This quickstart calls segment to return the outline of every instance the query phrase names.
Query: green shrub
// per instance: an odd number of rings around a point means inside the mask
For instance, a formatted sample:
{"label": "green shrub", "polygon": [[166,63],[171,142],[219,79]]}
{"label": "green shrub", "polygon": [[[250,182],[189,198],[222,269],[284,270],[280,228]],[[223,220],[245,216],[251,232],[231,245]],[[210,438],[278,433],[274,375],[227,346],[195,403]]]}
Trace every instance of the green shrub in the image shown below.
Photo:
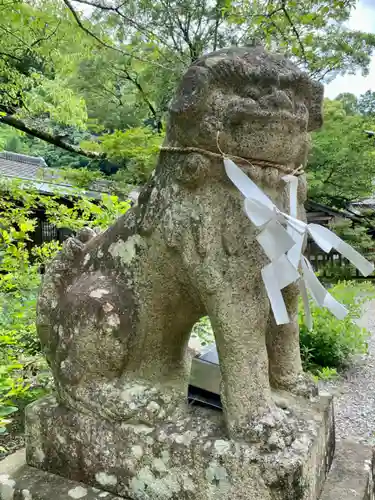
{"label": "green shrub", "polygon": [[[300,343],[301,354],[304,369],[313,372],[318,378],[325,379],[332,378],[337,375],[337,369],[343,368],[349,364],[355,354],[365,353],[367,349],[368,332],[359,326],[356,321],[362,316],[362,305],[374,295],[374,288],[369,282],[362,282],[346,281],[337,284],[329,290],[332,295],[347,307],[349,313],[344,320],[338,320],[328,309],[320,308],[312,301],[310,303],[313,320],[313,329],[309,332],[304,322],[304,312],[301,300],[299,309]],[[203,345],[214,341],[213,333],[209,319],[205,316],[194,327],[192,334],[199,337]]]}
{"label": "green shrub", "polygon": [[343,320],[339,320],[325,308],[319,308],[315,303],[311,302],[311,309],[313,320],[313,329],[309,331],[304,322],[304,310],[300,306],[299,317],[301,354],[305,369],[317,371],[322,368],[340,369],[348,365],[355,354],[365,353],[367,349],[368,332],[356,323],[362,314],[362,305],[375,293],[372,285],[368,283],[359,283],[351,281],[344,281],[333,286],[329,291],[336,299],[347,307],[349,313]]}
{"label": "green shrub", "polygon": [[200,321],[195,324],[192,332],[192,336],[198,337],[202,346],[205,346],[214,342],[215,342],[212,327],[210,321],[208,317],[202,317]]}

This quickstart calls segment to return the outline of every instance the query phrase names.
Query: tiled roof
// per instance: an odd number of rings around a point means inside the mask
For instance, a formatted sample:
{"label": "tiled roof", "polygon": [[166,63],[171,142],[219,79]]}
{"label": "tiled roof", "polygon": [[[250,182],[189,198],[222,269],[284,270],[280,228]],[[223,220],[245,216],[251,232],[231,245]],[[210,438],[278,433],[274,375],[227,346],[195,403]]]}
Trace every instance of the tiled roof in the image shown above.
{"label": "tiled roof", "polygon": [[[4,151],[0,153],[0,178],[5,177],[31,181],[32,185],[42,193],[49,194],[53,194],[57,192],[64,195],[71,194],[72,185],[66,182],[58,183],[59,175],[59,169],[50,169],[43,158],[39,157],[35,157]],[[100,199],[103,193],[110,193],[110,183],[104,179],[102,179],[93,183],[87,191],[85,191],[86,195],[92,198]],[[131,201],[136,202],[138,197],[138,191],[134,189],[128,196]]]}
{"label": "tiled roof", "polygon": [[[0,177],[5,177],[31,181],[34,186],[41,192],[48,194],[52,194],[58,192],[62,194],[70,194],[72,185],[68,183],[62,183],[56,182],[59,178],[59,169],[50,169],[43,158],[39,157],[35,157],[4,151],[0,153]],[[105,188],[105,181],[92,187],[87,193],[91,198],[100,198],[102,193],[109,192]]]}
{"label": "tiled roof", "polygon": [[0,175],[2,176],[32,180],[39,177],[39,171],[42,171],[46,165],[43,159],[35,158],[7,152],[0,152]]}

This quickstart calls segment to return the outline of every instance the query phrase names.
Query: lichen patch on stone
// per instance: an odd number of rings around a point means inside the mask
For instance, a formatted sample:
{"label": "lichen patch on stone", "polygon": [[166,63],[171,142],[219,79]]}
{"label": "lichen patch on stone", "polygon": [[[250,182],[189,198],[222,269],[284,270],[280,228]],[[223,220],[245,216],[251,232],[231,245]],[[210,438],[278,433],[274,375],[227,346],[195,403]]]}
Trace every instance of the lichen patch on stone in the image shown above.
{"label": "lichen patch on stone", "polygon": [[142,239],[139,235],[135,235],[130,237],[125,241],[120,239],[116,242],[111,244],[108,249],[109,253],[114,257],[120,258],[122,265],[127,265],[135,258],[136,254],[136,245],[142,243]]}
{"label": "lichen patch on stone", "polygon": [[106,321],[109,326],[112,327],[116,328],[117,327],[120,325],[120,318],[118,314],[111,314],[111,315],[107,317]]}
{"label": "lichen patch on stone", "polygon": [[4,474],[0,474],[0,496],[1,500],[13,500],[15,488],[15,484],[16,484],[14,480],[10,479],[9,475]]}
{"label": "lichen patch on stone", "polygon": [[106,302],[102,307],[105,313],[107,313],[111,312],[114,308],[114,306],[108,302]]}
{"label": "lichen patch on stone", "polygon": [[143,455],[143,448],[141,446],[137,445],[136,445],[131,448],[131,450],[133,455],[138,459],[140,459]]}
{"label": "lichen patch on stone", "polygon": [[206,471],[206,478],[212,485],[216,486],[221,490],[229,490],[230,486],[230,482],[229,482],[227,470],[216,462],[212,461]]}
{"label": "lichen patch on stone", "polygon": [[158,413],[160,409],[160,405],[153,401],[152,401],[148,404],[147,409],[153,413]]}
{"label": "lichen patch on stone", "polygon": [[167,468],[165,463],[164,462],[161,458],[155,458],[152,462],[152,467],[158,472],[166,472]]}
{"label": "lichen patch on stone", "polygon": [[74,488],[69,490],[68,492],[68,496],[74,499],[80,499],[85,497],[86,496],[87,496],[88,491],[87,489],[80,486],[78,486]]}
{"label": "lichen patch on stone", "polygon": [[230,442],[225,440],[216,440],[214,443],[214,448],[217,454],[220,455],[224,454],[228,451],[230,450]]}
{"label": "lichen patch on stone", "polygon": [[[65,437],[57,433],[56,436],[58,442],[63,445],[64,444],[66,444],[66,440]],[[62,362],[61,366],[63,364]]]}
{"label": "lichen patch on stone", "polygon": [[22,493],[23,500],[32,500],[32,496],[29,490],[27,489],[23,489],[21,493]]}
{"label": "lichen patch on stone", "polygon": [[42,463],[44,461],[45,457],[45,455],[42,449],[40,448],[36,448],[34,452],[34,456],[35,460],[39,463]]}
{"label": "lichen patch on stone", "polygon": [[178,480],[178,473],[170,471],[162,477],[156,477],[152,472],[148,466],[144,467],[145,468],[140,469],[136,477],[132,478],[130,485],[132,492],[138,497],[142,498],[141,495],[147,493],[147,498],[158,498],[167,500],[173,498],[175,494],[179,493],[182,490]]}
{"label": "lichen patch on stone", "polygon": [[92,290],[89,295],[90,297],[95,298],[101,298],[105,295],[109,294],[110,293],[109,290],[103,289],[97,288],[99,289]]}
{"label": "lichen patch on stone", "polygon": [[95,477],[99,484],[103,486],[115,486],[117,483],[117,477],[113,475],[107,473],[103,471],[95,474]]}

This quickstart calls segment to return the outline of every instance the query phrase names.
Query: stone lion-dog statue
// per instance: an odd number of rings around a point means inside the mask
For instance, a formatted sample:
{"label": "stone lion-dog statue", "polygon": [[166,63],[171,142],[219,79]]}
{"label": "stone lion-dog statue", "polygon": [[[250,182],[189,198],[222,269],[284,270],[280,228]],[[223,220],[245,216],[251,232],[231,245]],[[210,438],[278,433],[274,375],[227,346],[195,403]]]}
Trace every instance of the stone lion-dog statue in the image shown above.
{"label": "stone lion-dog statue", "polygon": [[[191,357],[186,353],[192,326],[203,316],[208,315],[212,324],[219,355],[222,380],[221,396],[228,436],[235,439],[258,440],[267,429],[285,427],[285,412],[274,403],[271,387],[306,396],[317,390],[302,370],[297,317],[298,284],[289,285],[283,292],[290,319],[290,324],[276,326],[261,275],[261,268],[269,262],[255,238],[258,231],[244,214],[242,197],[226,175],[222,159],[218,153],[217,136],[223,153],[246,159],[237,163],[265,192],[282,211],[287,211],[289,204],[282,166],[292,169],[305,164],[309,147],[309,132],[322,126],[323,87],[282,56],[270,54],[260,47],[222,49],[199,59],[188,69],[170,104],[166,136],[155,171],[139,196],[138,203],[103,233],[97,234],[88,228],[68,240],[47,271],[39,294],[37,327],[41,342],[53,373],[60,402],[79,411],[97,414],[109,420],[151,425],[185,412]],[[299,218],[305,219],[306,180],[300,175],[298,192]]]}

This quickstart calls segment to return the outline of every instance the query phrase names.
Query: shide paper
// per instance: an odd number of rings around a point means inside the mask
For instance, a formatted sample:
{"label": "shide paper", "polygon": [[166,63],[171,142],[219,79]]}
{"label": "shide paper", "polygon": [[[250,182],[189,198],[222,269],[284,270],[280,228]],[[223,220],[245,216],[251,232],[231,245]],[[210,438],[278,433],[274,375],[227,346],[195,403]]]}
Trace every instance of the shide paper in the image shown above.
{"label": "shide paper", "polygon": [[316,224],[307,224],[297,219],[297,201],[298,177],[291,175],[287,175],[282,178],[289,186],[290,211],[289,215],[280,211],[271,200],[232,160],[224,157],[224,164],[227,175],[244,197],[244,211],[252,223],[261,230],[256,238],[270,261],[261,271],[263,281],[268,295],[275,320],[278,325],[290,323],[290,321],[281,290],[290,284],[296,282],[300,277],[299,285],[305,311],[305,320],[308,328],[312,329],[312,320],[307,291],[319,306],[328,308],[338,319],[343,319],[348,312],[346,308],[333,298],[316,277],[310,263],[302,253],[303,243],[309,234],[315,242],[324,252],[329,253],[333,248],[347,259],[366,277],[374,271],[374,265],[367,260],[349,245],[328,229]]}

